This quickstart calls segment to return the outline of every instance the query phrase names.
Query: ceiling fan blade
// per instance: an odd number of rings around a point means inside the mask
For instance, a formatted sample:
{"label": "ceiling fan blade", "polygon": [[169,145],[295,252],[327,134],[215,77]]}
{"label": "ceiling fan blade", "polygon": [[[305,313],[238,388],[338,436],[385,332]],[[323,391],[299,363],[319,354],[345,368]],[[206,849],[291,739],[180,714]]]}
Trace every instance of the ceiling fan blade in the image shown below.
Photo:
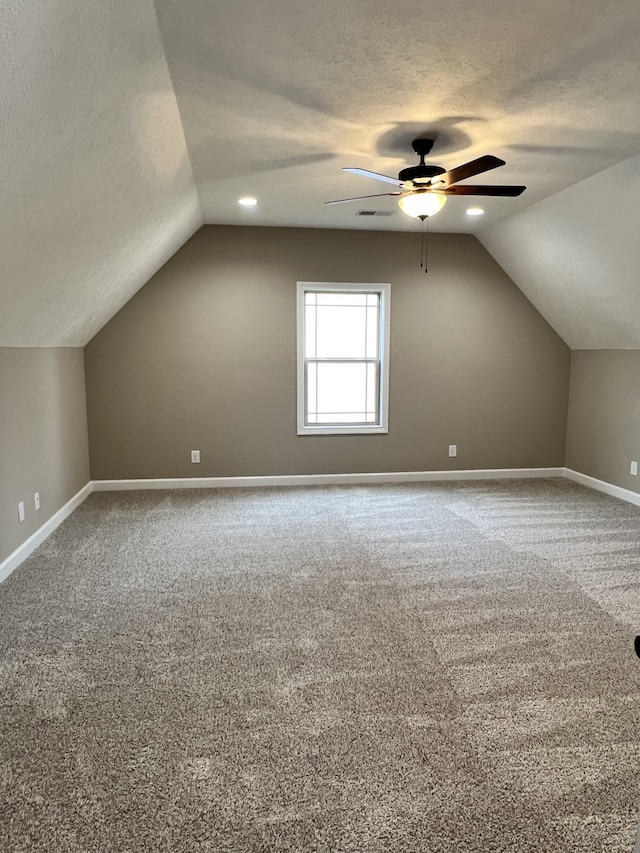
{"label": "ceiling fan blade", "polygon": [[397,196],[402,194],[399,192],[392,192],[388,193],[383,193],[371,195],[327,201],[323,204],[338,204],[351,201],[372,198],[391,196]]}
{"label": "ceiling fan blade", "polygon": [[436,187],[447,186],[482,173],[499,167],[505,165],[505,161],[491,155],[486,155],[481,157],[439,175],[431,180],[430,185]]}
{"label": "ceiling fan blade", "polygon": [[343,170],[354,174],[393,184],[398,187],[402,187],[402,181],[395,178],[359,168],[344,167]]}
{"label": "ceiling fan blade", "polygon": [[522,194],[526,188],[525,186],[487,185],[481,185],[477,186],[469,185],[457,185],[440,188],[434,187],[430,190],[436,194],[455,195],[478,195],[487,196],[516,197]]}

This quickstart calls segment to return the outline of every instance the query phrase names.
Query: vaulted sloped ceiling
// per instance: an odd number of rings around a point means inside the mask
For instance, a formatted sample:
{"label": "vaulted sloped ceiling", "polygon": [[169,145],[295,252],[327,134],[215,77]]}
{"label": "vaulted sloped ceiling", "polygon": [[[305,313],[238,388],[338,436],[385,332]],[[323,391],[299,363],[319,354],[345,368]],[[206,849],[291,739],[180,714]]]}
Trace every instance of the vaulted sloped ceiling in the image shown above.
{"label": "vaulted sloped ceiling", "polygon": [[480,232],[479,239],[526,295],[572,349],[640,348],[640,156],[635,156],[540,202]]}
{"label": "vaulted sloped ceiling", "polygon": [[0,346],[83,346],[201,224],[202,218],[185,140],[151,0],[99,0],[14,0],[0,5],[0,259]]}
{"label": "vaulted sloped ceiling", "polygon": [[[454,196],[430,223],[431,231],[474,233],[572,347],[640,347],[640,316],[634,279],[639,264],[634,234],[640,231],[640,217],[633,205],[640,162],[639,3],[635,0],[434,0],[424,5],[411,0],[149,0],[10,0],[0,5],[0,259],[0,346],[83,346],[203,222],[416,231],[419,223],[401,214],[394,198],[383,196],[355,204],[324,206],[327,199],[381,193],[393,187],[340,171],[346,165],[394,175],[415,161],[410,140],[424,134],[436,140],[429,161],[448,169],[487,153],[503,158],[507,165],[470,182],[528,186],[519,198],[482,198],[483,219],[466,216],[467,198]],[[236,204],[240,194],[255,194],[260,204],[249,212]],[[387,215],[356,217],[359,207]]]}

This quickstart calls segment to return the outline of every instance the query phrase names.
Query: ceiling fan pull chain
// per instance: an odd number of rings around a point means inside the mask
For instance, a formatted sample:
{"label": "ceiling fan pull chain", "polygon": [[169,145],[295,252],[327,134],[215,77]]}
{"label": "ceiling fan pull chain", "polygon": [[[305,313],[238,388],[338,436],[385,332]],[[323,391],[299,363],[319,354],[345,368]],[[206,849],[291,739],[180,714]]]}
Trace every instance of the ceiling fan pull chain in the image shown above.
{"label": "ceiling fan pull chain", "polygon": [[[424,269],[426,275],[428,272],[427,266],[428,254],[428,241],[429,231],[428,216],[420,216],[421,222],[421,256],[420,267]],[[426,234],[424,227],[426,219],[427,223],[427,227]]]}
{"label": "ceiling fan pull chain", "polygon": [[425,247],[425,256],[424,269],[426,275],[428,272],[427,264],[428,260],[429,232],[429,217],[426,217],[426,224]]}

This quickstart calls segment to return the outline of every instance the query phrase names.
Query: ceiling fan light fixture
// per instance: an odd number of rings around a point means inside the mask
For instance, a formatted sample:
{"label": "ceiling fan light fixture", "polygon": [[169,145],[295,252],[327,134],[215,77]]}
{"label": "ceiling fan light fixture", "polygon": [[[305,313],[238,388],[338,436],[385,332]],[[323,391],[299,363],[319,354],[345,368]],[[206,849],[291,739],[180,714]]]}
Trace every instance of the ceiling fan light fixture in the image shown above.
{"label": "ceiling fan light fixture", "polygon": [[419,218],[432,216],[439,212],[444,205],[446,200],[446,196],[419,189],[402,194],[398,200],[399,208],[406,214],[410,216]]}

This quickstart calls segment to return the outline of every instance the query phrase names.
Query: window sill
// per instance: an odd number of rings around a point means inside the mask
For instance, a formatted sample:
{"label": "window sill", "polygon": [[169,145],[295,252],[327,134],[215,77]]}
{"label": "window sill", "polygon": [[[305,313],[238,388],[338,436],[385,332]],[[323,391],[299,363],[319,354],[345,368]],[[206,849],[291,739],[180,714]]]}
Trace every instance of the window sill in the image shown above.
{"label": "window sill", "polygon": [[331,426],[310,427],[299,427],[296,433],[300,436],[313,435],[357,435],[388,434],[388,427],[379,425],[368,427],[364,427],[360,425],[352,427],[340,426]]}

